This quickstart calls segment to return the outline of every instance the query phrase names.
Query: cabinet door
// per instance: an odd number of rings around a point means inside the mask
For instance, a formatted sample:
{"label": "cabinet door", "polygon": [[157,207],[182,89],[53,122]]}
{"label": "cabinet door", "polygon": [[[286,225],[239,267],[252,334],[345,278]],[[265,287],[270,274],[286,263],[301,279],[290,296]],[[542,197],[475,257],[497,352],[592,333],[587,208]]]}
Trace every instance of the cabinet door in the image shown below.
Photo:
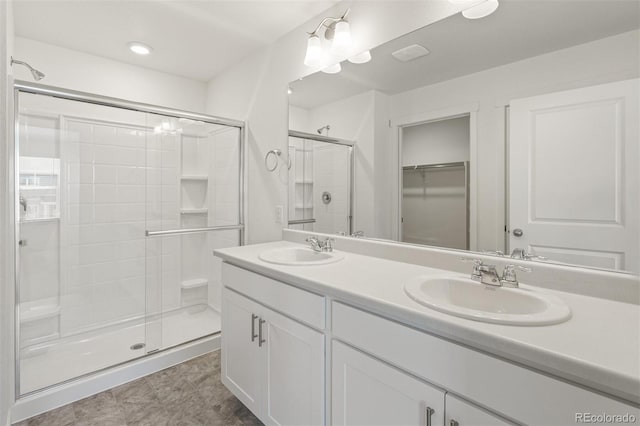
{"label": "cabinet door", "polygon": [[402,425],[406,426],[415,425],[442,425],[444,421],[444,392],[419,380],[414,377],[379,360],[338,342],[334,342],[332,364],[332,425]]}
{"label": "cabinet door", "polygon": [[266,368],[264,381],[263,420],[267,425],[320,425],[324,423],[324,335],[308,327],[265,308],[263,319],[267,321],[262,326],[266,341],[262,348],[266,357]]}
{"label": "cabinet door", "polygon": [[494,426],[511,425],[513,424],[487,411],[447,393],[446,398],[446,413],[445,426]]}
{"label": "cabinet door", "polygon": [[257,330],[259,326],[259,316],[263,308],[257,304],[225,287],[223,291],[222,314],[222,356],[221,360],[222,372],[221,376],[223,384],[246,406],[259,417],[259,412],[261,400],[261,383],[263,371],[262,352],[258,346]]}

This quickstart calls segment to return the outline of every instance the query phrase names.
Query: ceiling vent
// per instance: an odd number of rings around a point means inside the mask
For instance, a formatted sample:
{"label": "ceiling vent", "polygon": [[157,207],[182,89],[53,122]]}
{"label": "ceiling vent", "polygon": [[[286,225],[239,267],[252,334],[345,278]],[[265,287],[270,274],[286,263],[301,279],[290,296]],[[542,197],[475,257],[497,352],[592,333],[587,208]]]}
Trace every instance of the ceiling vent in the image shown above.
{"label": "ceiling vent", "polygon": [[429,54],[429,50],[422,46],[417,44],[411,45],[393,52],[392,56],[399,61],[406,62],[414,60],[420,57],[425,56]]}

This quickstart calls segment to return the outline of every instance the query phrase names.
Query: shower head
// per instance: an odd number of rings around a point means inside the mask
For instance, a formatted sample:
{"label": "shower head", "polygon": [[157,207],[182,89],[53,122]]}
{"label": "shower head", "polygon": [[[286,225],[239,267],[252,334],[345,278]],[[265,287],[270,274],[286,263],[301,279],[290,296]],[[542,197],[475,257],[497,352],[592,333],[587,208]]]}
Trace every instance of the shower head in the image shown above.
{"label": "shower head", "polygon": [[330,125],[327,125],[322,127],[318,129],[317,128],[317,133],[319,134],[323,134],[322,133],[325,129],[327,130],[327,134],[330,129]]}
{"label": "shower head", "polygon": [[32,67],[32,66],[25,62],[17,60],[14,60],[11,56],[11,65],[16,64],[22,65],[29,69],[34,79],[34,80],[38,81],[45,77],[44,73]]}

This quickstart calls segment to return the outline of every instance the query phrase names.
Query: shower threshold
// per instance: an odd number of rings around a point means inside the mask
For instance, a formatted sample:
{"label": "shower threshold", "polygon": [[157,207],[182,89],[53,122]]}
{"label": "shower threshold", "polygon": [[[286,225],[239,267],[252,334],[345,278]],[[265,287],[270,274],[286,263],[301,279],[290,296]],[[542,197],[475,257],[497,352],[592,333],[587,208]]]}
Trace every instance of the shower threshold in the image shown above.
{"label": "shower threshold", "polygon": [[[161,315],[157,320],[136,319],[123,323],[116,327],[110,326],[70,336],[51,342],[26,347],[21,350],[21,356],[19,373],[21,394],[25,395],[69,380],[138,358],[162,349],[167,349],[198,338],[216,333],[221,330],[221,321],[219,312],[206,304],[181,308]],[[143,344],[143,348],[133,349],[133,346]]]}

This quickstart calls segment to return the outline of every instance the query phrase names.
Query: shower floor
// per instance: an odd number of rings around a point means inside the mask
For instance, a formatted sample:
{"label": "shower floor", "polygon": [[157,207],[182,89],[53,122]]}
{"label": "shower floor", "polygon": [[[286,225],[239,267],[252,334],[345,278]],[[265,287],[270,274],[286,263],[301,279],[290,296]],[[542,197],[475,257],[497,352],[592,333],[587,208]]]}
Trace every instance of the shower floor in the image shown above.
{"label": "shower floor", "polygon": [[[85,374],[90,373],[143,356],[149,351],[169,348],[194,339],[221,331],[221,320],[219,312],[207,305],[199,305],[179,309],[165,314],[156,320],[146,321],[138,319],[120,325],[71,336],[52,342],[29,347],[23,349],[20,364],[20,390],[23,395]],[[139,343],[146,344],[143,348],[132,350],[131,346]]]}

